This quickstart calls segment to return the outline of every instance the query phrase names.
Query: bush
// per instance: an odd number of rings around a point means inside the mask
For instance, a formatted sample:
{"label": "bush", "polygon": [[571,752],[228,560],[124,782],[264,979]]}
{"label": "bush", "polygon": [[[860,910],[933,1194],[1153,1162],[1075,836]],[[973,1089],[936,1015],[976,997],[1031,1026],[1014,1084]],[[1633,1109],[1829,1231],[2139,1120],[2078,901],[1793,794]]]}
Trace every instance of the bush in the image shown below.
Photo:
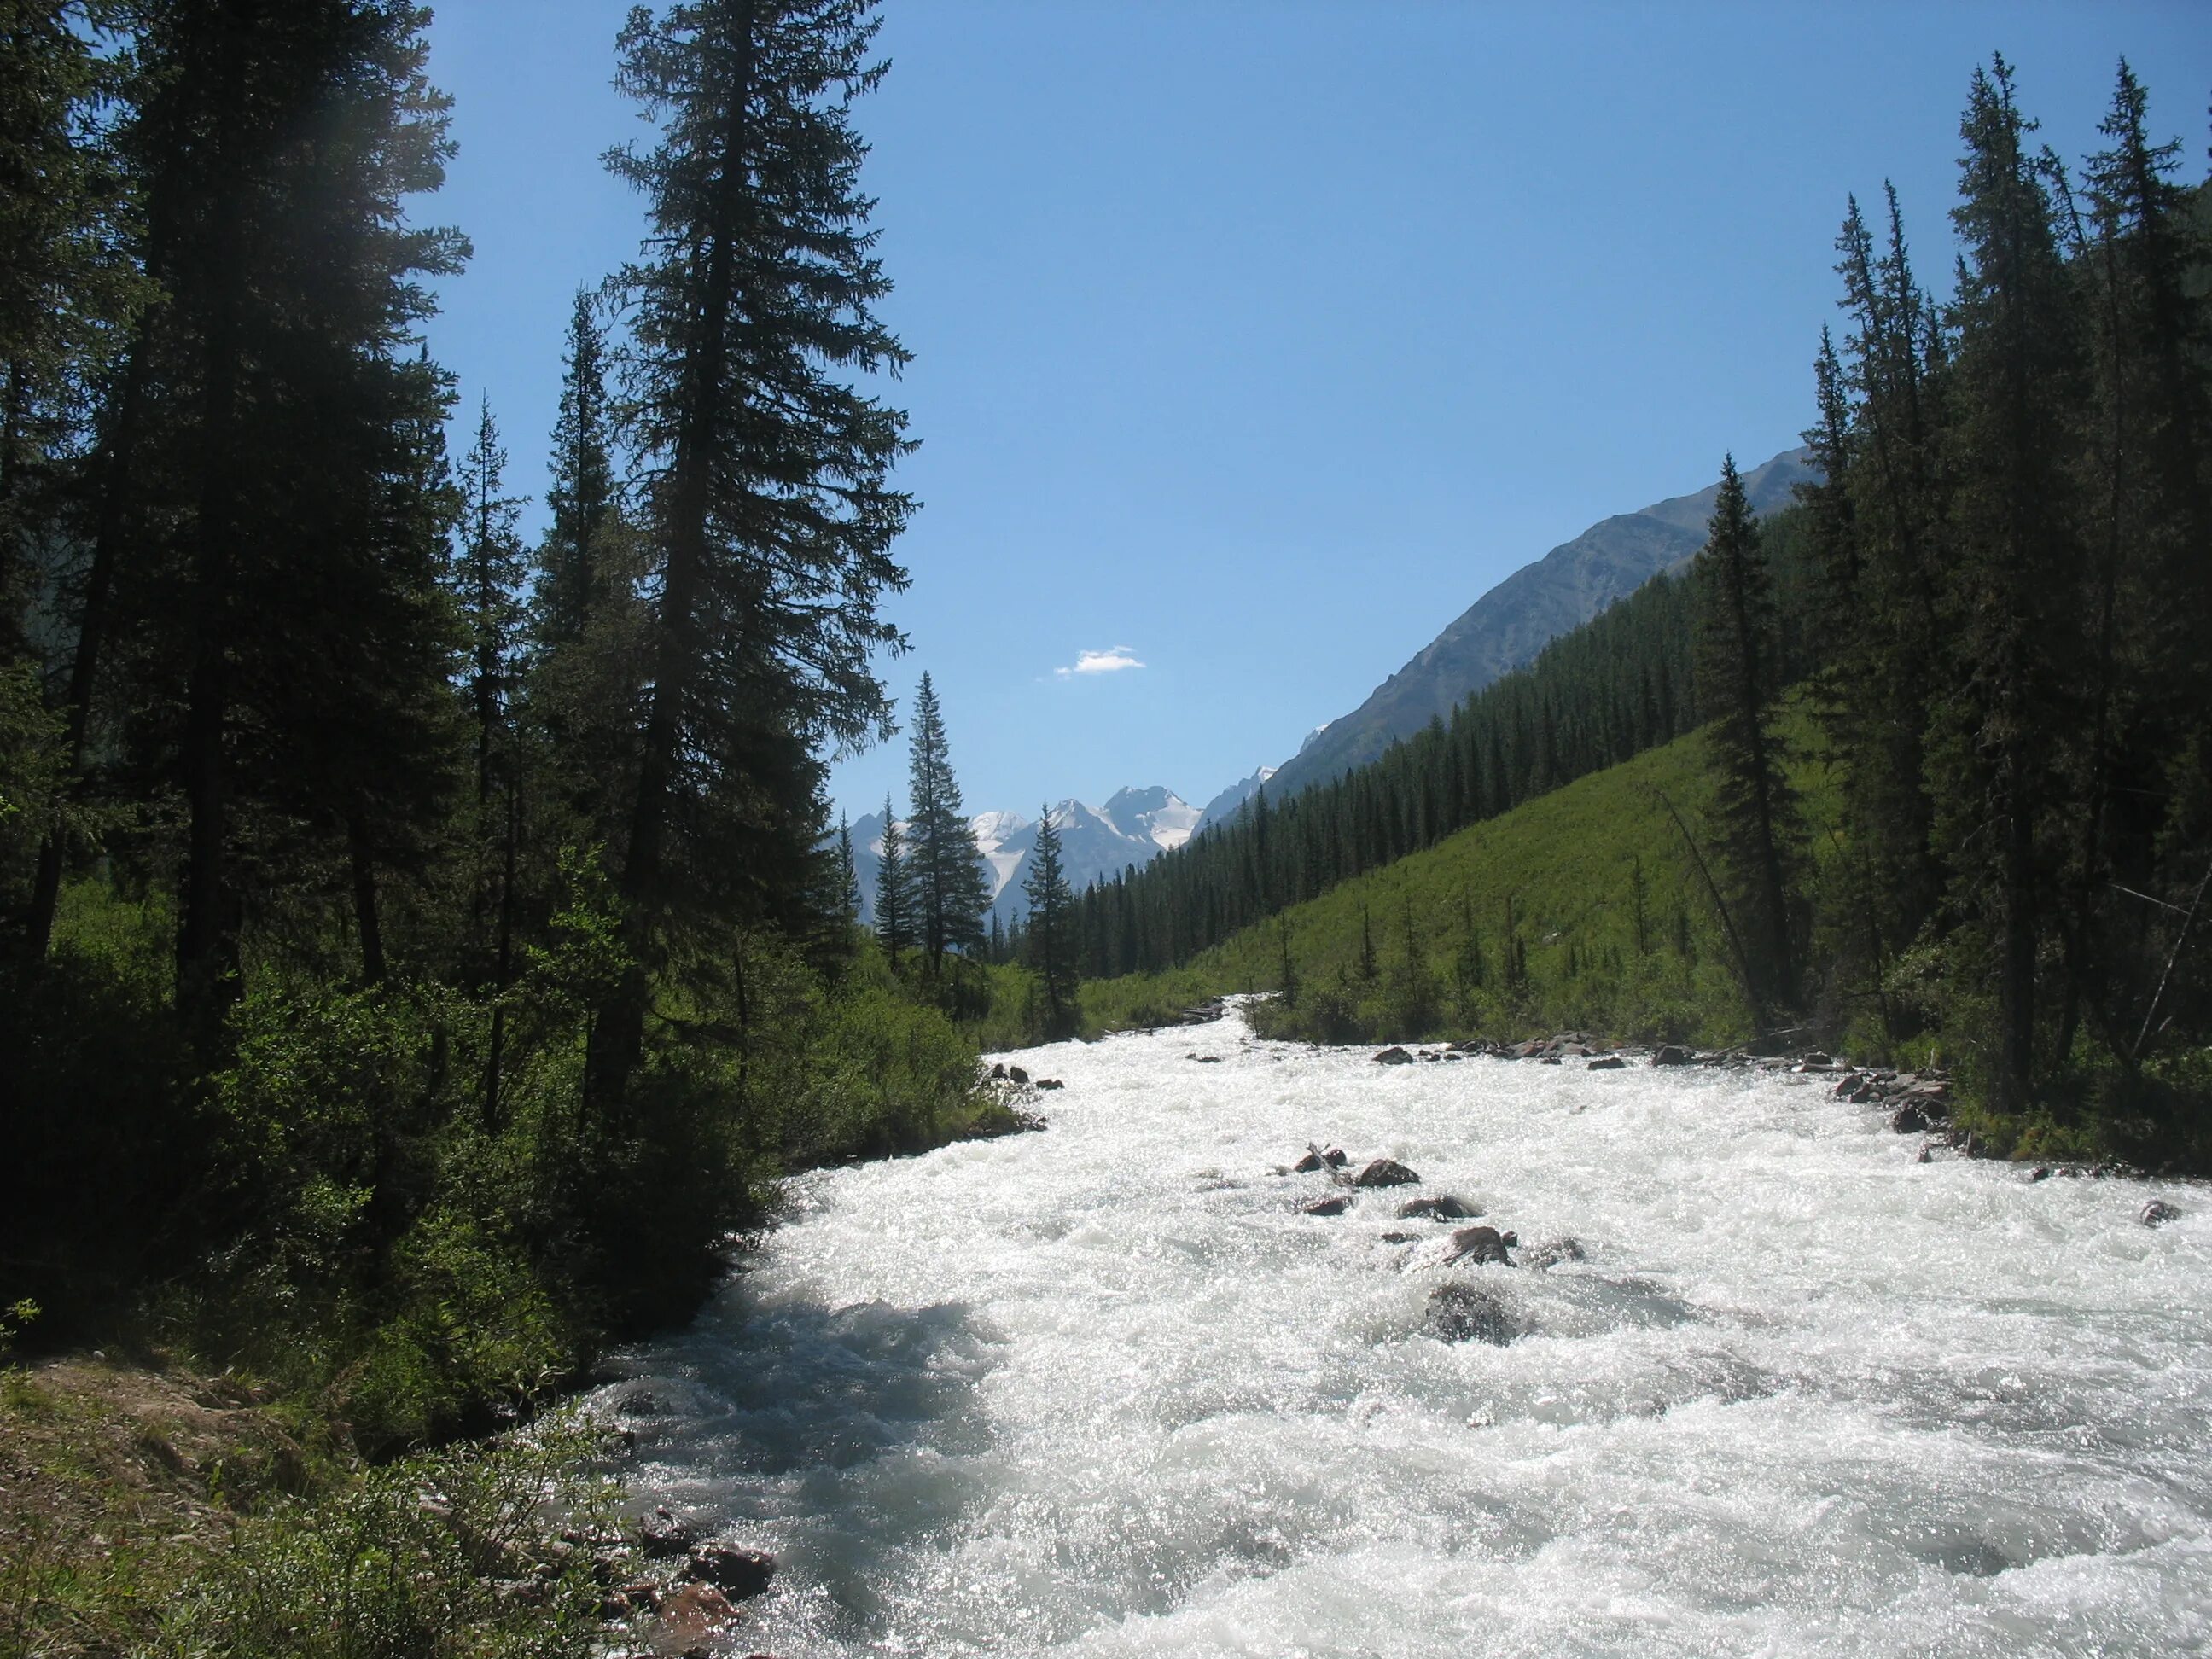
{"label": "bush", "polygon": [[556,1529],[601,1530],[611,1518],[614,1490],[590,1469],[600,1431],[578,1416],[560,1416],[494,1444],[477,1444],[402,1459],[320,1500],[286,1499],[240,1525],[165,1617],[155,1652],[163,1659],[572,1659],[598,1651],[600,1593],[588,1553],[563,1546]]}

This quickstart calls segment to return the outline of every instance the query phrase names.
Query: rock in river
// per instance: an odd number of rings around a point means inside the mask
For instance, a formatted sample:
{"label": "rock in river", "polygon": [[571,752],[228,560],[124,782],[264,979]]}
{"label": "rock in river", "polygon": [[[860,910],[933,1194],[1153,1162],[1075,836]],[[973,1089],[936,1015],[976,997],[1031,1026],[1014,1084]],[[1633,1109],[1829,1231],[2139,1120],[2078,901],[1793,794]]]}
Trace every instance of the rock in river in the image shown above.
{"label": "rock in river", "polygon": [[1479,1340],[1503,1346],[1521,1334],[1520,1323],[1500,1295],[1482,1287],[1455,1281],[1437,1286],[1429,1295],[1427,1318],[1430,1329],[1444,1342]]}
{"label": "rock in river", "polygon": [[1371,1161],[1355,1176],[1354,1184],[1363,1188],[1377,1188],[1419,1183],[1420,1176],[1410,1168],[1390,1158],[1382,1158]]}
{"label": "rock in river", "polygon": [[1509,1250],[1519,1243],[1516,1233],[1501,1231],[1489,1225],[1478,1225],[1459,1230],[1451,1235],[1449,1251],[1445,1258],[1447,1263],[1468,1261],[1479,1264],[1493,1263],[1513,1266]]}
{"label": "rock in river", "polygon": [[1481,1213],[1455,1196],[1445,1195],[1441,1197],[1411,1200],[1401,1205],[1395,1213],[1401,1219],[1421,1218],[1437,1220],[1473,1219]]}
{"label": "rock in river", "polygon": [[775,1558],[764,1552],[715,1542],[694,1548],[681,1577],[690,1581],[710,1583],[731,1598],[741,1600],[758,1595],[767,1591],[777,1569]]}

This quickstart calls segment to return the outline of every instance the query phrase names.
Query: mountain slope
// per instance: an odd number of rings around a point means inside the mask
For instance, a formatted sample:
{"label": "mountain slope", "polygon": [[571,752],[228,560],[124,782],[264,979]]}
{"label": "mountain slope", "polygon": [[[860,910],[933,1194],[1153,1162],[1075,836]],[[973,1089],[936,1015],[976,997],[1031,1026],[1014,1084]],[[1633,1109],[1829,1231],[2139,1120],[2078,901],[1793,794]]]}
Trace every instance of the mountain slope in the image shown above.
{"label": "mountain slope", "polygon": [[[1152,1023],[1208,995],[1277,988],[1287,938],[1312,1035],[1405,1038],[1445,1030],[1510,1036],[1579,1027],[1615,1035],[1731,1042],[1749,1034],[1723,938],[1702,879],[1661,797],[1698,826],[1711,788],[1701,731],[1566,785],[1245,929],[1173,972],[1093,981],[1083,988],[1086,1026],[1095,1030]],[[1786,717],[1796,742],[1792,777],[1816,830],[1838,810],[1833,778],[1820,764],[1802,758],[1813,746],[1810,716],[1797,706]],[[1404,974],[1409,932],[1432,996],[1432,1017],[1407,1021]],[[1508,907],[1527,959],[1528,988],[1516,994],[1504,981]],[[1358,979],[1363,936],[1372,939],[1382,974],[1371,986]],[[1465,984],[1470,921],[1481,950],[1483,984]],[[1638,950],[1636,889],[1641,875],[1645,949]],[[1813,854],[1825,863],[1831,845],[1816,832]]]}
{"label": "mountain slope", "polygon": [[[1603,520],[1493,586],[1373,693],[1356,711],[1332,721],[1282,767],[1267,786],[1273,800],[1377,757],[1394,740],[1411,734],[1510,671],[1528,665],[1549,641],[1583,623],[1657,573],[1686,562],[1701,546],[1718,483],[1699,491]],[[1813,478],[1807,452],[1798,448],[1774,457],[1744,476],[1753,511],[1765,514],[1790,503],[1795,484]]]}

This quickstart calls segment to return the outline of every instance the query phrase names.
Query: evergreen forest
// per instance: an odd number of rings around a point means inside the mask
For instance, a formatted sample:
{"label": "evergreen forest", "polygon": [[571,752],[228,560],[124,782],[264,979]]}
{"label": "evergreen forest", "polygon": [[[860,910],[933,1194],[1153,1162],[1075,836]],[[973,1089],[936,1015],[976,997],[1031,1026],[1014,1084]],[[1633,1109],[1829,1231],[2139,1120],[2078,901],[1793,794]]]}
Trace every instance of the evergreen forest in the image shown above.
{"label": "evergreen forest", "polygon": [[[965,892],[925,890],[913,962],[893,968],[856,919],[824,799],[828,761],[895,729],[880,666],[903,647],[881,604],[908,581],[891,548],[914,504],[892,477],[912,440],[884,392],[906,356],[876,314],[890,283],[874,253],[854,107],[878,82],[869,8],[834,0],[635,10],[609,64],[647,135],[607,157],[642,212],[637,257],[580,282],[564,335],[544,343],[564,374],[549,477],[517,477],[497,416],[425,352],[434,284],[465,271],[465,234],[420,219],[452,154],[448,101],[426,77],[428,10],[394,0],[12,4],[0,37],[4,443],[0,443],[0,1048],[8,1055],[0,1275],[21,1340],[53,1345],[128,1330],[321,1398],[372,1455],[484,1425],[580,1372],[608,1340],[685,1313],[720,1273],[728,1239],[768,1219],[776,1175],[811,1163],[930,1145],[988,1122],[955,951],[977,938]],[[934,705],[924,702],[915,773],[957,816]],[[532,491],[548,508],[541,538],[517,529]]]}
{"label": "evergreen forest", "polygon": [[[1972,75],[1945,263],[1955,267],[1948,298],[1924,285],[1894,190],[1872,216],[1851,199],[1835,243],[1842,323],[1816,341],[1807,442],[1821,480],[1762,525],[1751,518],[1729,460],[1705,548],[1370,765],[1276,803],[1259,795],[1231,823],[1081,898],[1082,963],[1092,975],[1137,975],[1101,1000],[1145,1004],[1144,976],[1170,973],[1183,993],[1229,988],[1221,964],[1267,965],[1273,1029],[1317,1036],[1510,1035],[1558,1004],[1532,992],[1510,894],[1500,915],[1477,916],[1449,894],[1401,917],[1296,908],[1559,788],[1702,728],[1695,778],[1679,778],[1629,866],[1606,873],[1620,899],[1580,938],[1553,938],[1560,980],[1611,972],[1614,1022],[1674,1036],[1814,1039],[1867,1055],[1941,1058],[1966,1078],[2000,1146],[2132,1146],[2201,1160],[2212,1100],[2212,967],[2198,933],[2212,872],[2212,201],[2183,179],[2183,143],[2160,136],[2143,83],[2122,63],[2096,150],[2072,166],[2042,144],[2002,56]],[[1694,932],[1726,972],[1686,1000],[1640,992],[1619,963],[1652,953],[1647,860],[1695,872],[1674,925],[1686,958]],[[1335,962],[1334,979],[1300,970],[1301,948]],[[1492,965],[1522,978],[1503,996]],[[1299,944],[1298,919],[1327,933]]]}

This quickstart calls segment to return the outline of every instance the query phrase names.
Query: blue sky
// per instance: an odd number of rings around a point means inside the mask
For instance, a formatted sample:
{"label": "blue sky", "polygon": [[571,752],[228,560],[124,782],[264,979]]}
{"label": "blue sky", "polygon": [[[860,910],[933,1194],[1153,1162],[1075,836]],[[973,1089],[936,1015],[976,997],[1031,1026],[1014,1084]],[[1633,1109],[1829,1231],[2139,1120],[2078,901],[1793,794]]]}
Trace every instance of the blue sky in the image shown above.
{"label": "blue sky", "polygon": [[[1352,707],[1491,585],[1597,519],[1709,483],[1725,449],[1748,465],[1791,444],[1809,418],[1811,355],[1834,304],[1832,241],[1848,194],[1898,183],[1925,278],[1947,273],[1959,116],[1972,69],[1998,48],[2015,64],[2024,105],[2069,161],[2092,147],[2121,54],[2148,83],[2158,133],[2185,139],[2187,178],[2203,176],[2212,10],[2197,4],[1489,5],[1355,0],[890,0],[880,42],[892,73],[860,111],[894,295],[883,310],[916,360],[892,394],[923,445],[899,476],[925,504],[899,549],[914,585],[889,606],[914,649],[884,668],[903,705],[925,668],[943,696],[953,760],[972,811],[1162,782],[1198,803]],[[422,217],[459,225],[477,250],[468,274],[446,283],[431,349],[502,422],[517,489],[540,494],[569,297],[635,251],[640,204],[601,171],[601,150],[644,130],[610,84],[622,0],[447,0],[433,31],[433,76],[454,97],[459,159]],[[855,816],[905,783],[904,738],[837,764],[834,793]]]}

